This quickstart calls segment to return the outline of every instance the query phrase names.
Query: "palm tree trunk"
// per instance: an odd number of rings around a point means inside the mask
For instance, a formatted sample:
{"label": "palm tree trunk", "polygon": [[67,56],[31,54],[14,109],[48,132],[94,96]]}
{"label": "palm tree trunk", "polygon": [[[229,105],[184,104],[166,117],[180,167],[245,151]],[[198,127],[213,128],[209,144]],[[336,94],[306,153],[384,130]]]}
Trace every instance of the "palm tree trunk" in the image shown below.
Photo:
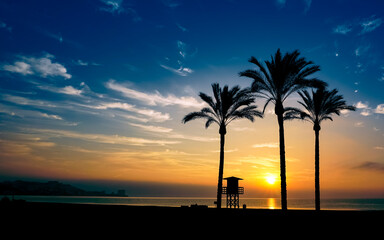
{"label": "palm tree trunk", "polygon": [[222,196],[222,185],[223,177],[224,159],[224,150],[225,138],[225,134],[220,133],[220,154],[219,173],[218,180],[217,199],[217,208],[220,209],[222,201],[221,202]]}
{"label": "palm tree trunk", "polygon": [[284,115],[280,114],[276,116],[278,117],[279,130],[280,151],[280,168],[281,188],[281,207],[283,211],[287,210],[287,197],[286,178],[286,170],[285,151],[284,128],[284,123],[283,116]]}
{"label": "palm tree trunk", "polygon": [[320,209],[320,181],[319,156],[319,133],[320,127],[315,129],[315,208],[318,212]]}

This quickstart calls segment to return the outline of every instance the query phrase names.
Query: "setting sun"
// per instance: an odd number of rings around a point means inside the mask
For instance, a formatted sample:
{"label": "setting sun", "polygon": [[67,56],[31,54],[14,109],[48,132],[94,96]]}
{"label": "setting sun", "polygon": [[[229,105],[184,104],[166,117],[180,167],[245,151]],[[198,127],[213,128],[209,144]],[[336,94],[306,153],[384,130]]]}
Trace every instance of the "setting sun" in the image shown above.
{"label": "setting sun", "polygon": [[272,185],[273,184],[276,182],[276,176],[271,174],[268,174],[265,178],[268,183]]}

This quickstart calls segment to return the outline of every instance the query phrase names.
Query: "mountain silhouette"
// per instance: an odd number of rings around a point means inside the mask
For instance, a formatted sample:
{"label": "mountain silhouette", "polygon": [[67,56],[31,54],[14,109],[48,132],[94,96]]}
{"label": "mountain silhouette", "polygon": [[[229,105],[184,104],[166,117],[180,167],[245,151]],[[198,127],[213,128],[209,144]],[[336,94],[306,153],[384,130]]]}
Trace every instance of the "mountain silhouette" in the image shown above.
{"label": "mountain silhouette", "polygon": [[0,182],[0,195],[33,195],[56,196],[123,196],[121,197],[127,196],[124,190],[119,190],[115,193],[108,194],[103,191],[87,191],[73,186],[69,184],[65,184],[57,181],[39,182],[22,181],[18,180],[16,181],[8,181]]}

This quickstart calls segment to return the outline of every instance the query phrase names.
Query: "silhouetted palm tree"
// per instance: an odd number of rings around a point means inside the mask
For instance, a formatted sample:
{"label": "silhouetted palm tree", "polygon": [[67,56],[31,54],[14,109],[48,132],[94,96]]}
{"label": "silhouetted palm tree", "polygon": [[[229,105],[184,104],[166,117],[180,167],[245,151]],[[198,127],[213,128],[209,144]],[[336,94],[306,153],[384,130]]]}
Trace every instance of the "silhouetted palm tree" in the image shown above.
{"label": "silhouetted palm tree", "polygon": [[320,125],[322,121],[328,119],[332,121],[331,115],[335,114],[339,115],[341,110],[350,110],[354,111],[355,107],[346,105],[342,95],[337,95],[338,91],[335,89],[331,91],[328,91],[323,88],[321,88],[314,92],[312,90],[312,97],[308,91],[304,91],[298,92],[304,102],[298,101],[306,110],[306,112],[302,111],[300,113],[300,118],[310,121],[313,125],[313,129],[315,132],[315,209],[320,211],[320,191],[319,148],[319,133],[321,129]]}
{"label": "silhouetted palm tree", "polygon": [[245,118],[253,122],[255,117],[262,117],[263,115],[260,111],[256,110],[257,106],[251,104],[255,102],[255,97],[249,88],[241,89],[238,85],[229,90],[226,84],[222,90],[218,83],[213,83],[212,87],[214,99],[204,93],[200,92],[199,96],[203,101],[207,103],[209,107],[205,107],[198,112],[192,112],[188,114],[183,118],[182,122],[185,123],[191,120],[202,118],[206,120],[205,128],[208,128],[213,123],[218,124],[220,137],[220,156],[219,171],[217,197],[217,208],[221,208],[222,182],[223,178],[224,158],[224,149],[226,130],[227,125],[234,120],[238,119]]}
{"label": "silhouetted palm tree", "polygon": [[252,87],[252,91],[256,92],[258,95],[267,99],[263,111],[264,112],[268,104],[271,102],[275,104],[275,113],[277,117],[279,128],[280,158],[281,195],[281,202],[282,210],[287,210],[286,170],[285,155],[284,124],[284,120],[287,120],[291,118],[291,111],[296,110],[293,108],[284,108],[283,103],[291,94],[308,87],[318,87],[327,85],[322,81],[312,78],[308,78],[312,74],[320,70],[319,66],[315,65],[310,61],[308,61],[304,58],[299,58],[300,53],[297,49],[291,53],[286,53],[283,57],[279,48],[273,57],[272,56],[270,61],[265,61],[266,68],[255,57],[251,57],[249,61],[259,68],[255,70],[251,69],[241,72],[240,71],[240,76],[248,77],[253,79]]}

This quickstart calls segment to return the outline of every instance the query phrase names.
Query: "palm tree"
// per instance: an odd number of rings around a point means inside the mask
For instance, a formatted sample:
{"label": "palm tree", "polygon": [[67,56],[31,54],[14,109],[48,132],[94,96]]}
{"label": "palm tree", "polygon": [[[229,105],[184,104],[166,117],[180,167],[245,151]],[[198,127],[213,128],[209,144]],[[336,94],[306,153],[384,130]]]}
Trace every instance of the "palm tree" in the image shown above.
{"label": "palm tree", "polygon": [[235,86],[229,90],[226,84],[222,90],[217,82],[212,85],[212,90],[214,95],[214,99],[204,93],[200,92],[199,96],[203,101],[207,103],[209,107],[205,107],[198,112],[192,112],[188,114],[183,118],[182,122],[186,123],[192,120],[201,118],[206,120],[205,127],[208,128],[212,123],[216,123],[219,127],[220,141],[220,154],[219,171],[217,197],[217,208],[221,208],[222,185],[224,165],[224,149],[226,130],[227,125],[234,120],[245,118],[253,122],[255,117],[263,118],[263,114],[260,111],[256,110],[257,106],[251,104],[256,100],[249,87],[241,90],[239,86]]}
{"label": "palm tree", "polygon": [[265,98],[266,102],[263,111],[263,113],[270,102],[274,103],[279,127],[280,162],[281,192],[281,202],[282,210],[287,210],[286,170],[285,155],[284,124],[284,120],[287,120],[291,118],[291,112],[295,110],[295,108],[284,108],[283,103],[291,94],[308,87],[317,87],[324,86],[327,84],[315,78],[308,78],[314,73],[320,70],[319,66],[313,64],[313,62],[309,61],[302,57],[299,57],[300,54],[298,50],[282,55],[279,48],[273,57],[272,56],[270,61],[265,61],[266,68],[254,57],[250,57],[249,61],[257,66],[258,70],[251,69],[240,72],[240,76],[248,77],[253,79],[252,87],[252,91],[256,92],[259,96]]}
{"label": "palm tree", "polygon": [[341,110],[350,110],[354,111],[355,107],[346,105],[342,95],[337,95],[338,91],[335,89],[331,91],[328,91],[323,88],[321,88],[314,92],[312,90],[312,97],[308,91],[304,91],[298,92],[304,102],[298,101],[306,110],[306,112],[300,111],[300,118],[306,120],[310,121],[313,125],[313,129],[315,132],[315,209],[320,211],[320,189],[319,148],[319,133],[321,129],[320,125],[322,121],[328,119],[332,121],[331,115],[335,114],[339,115]]}

